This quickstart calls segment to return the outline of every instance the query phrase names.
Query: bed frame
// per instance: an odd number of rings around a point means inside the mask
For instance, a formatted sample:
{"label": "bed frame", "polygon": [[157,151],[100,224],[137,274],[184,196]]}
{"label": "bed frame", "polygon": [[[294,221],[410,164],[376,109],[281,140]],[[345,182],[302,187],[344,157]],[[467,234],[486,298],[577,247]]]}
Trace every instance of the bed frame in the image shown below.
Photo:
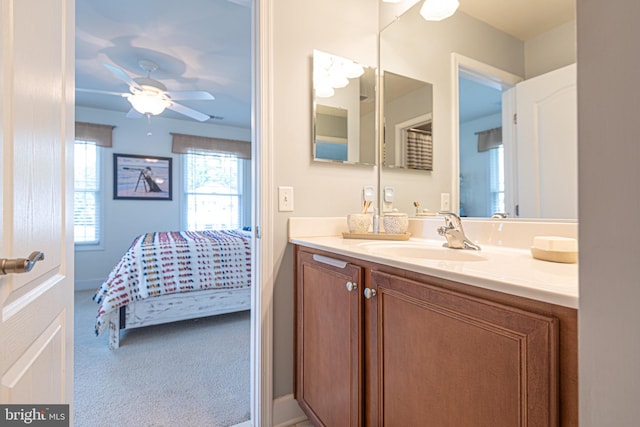
{"label": "bed frame", "polygon": [[114,350],[120,347],[120,330],[148,326],[235,312],[249,310],[251,306],[251,288],[242,288],[240,289],[211,289],[187,293],[168,294],[137,301],[112,312],[107,317],[109,336],[109,349]]}

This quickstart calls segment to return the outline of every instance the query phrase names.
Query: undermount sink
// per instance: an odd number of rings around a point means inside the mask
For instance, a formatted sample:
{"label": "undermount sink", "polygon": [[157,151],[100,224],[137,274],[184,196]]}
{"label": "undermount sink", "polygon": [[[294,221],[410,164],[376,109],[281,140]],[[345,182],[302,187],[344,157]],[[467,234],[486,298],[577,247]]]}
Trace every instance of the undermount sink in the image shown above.
{"label": "undermount sink", "polygon": [[418,259],[468,262],[469,261],[485,261],[488,259],[483,256],[481,252],[461,249],[452,249],[441,246],[430,244],[415,242],[368,242],[358,245],[370,254],[383,256]]}

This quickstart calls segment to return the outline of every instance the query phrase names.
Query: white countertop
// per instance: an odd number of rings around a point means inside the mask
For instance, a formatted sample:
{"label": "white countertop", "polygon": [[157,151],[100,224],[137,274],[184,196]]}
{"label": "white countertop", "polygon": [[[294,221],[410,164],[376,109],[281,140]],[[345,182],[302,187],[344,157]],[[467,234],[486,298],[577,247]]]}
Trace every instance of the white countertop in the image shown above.
{"label": "white countertop", "polygon": [[[291,243],[407,270],[514,295],[578,309],[578,264],[557,263],[538,260],[532,257],[529,249],[487,245],[482,245],[482,250],[477,254],[483,260],[473,261],[461,261],[392,256],[387,254],[381,255],[370,248],[377,246],[368,242],[383,242],[378,240],[344,239],[341,234],[325,236],[312,236],[295,233],[289,237]],[[443,239],[412,237],[407,241],[384,241],[396,245],[415,245],[436,250],[454,251],[454,249],[442,248]]]}

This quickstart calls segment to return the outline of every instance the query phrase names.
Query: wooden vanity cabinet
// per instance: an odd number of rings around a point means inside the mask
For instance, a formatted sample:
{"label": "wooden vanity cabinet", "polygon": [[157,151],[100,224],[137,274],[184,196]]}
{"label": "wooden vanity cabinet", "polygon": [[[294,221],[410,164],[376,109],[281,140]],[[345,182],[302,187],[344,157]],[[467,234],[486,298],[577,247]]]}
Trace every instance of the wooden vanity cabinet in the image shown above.
{"label": "wooden vanity cabinet", "polygon": [[297,272],[295,322],[296,372],[295,395],[301,407],[313,423],[318,426],[346,426],[356,427],[362,425],[362,405],[361,401],[363,382],[362,332],[363,324],[361,288],[363,275],[361,267],[331,258],[299,251],[296,268]]}
{"label": "wooden vanity cabinet", "polygon": [[[335,259],[347,259],[345,268],[332,267],[315,261],[311,249],[297,247],[296,318],[296,398],[315,426],[491,426],[577,426],[577,314],[575,310],[500,293],[336,255]],[[357,282],[358,292],[347,292],[345,282]],[[330,253],[319,252],[334,259]]]}
{"label": "wooden vanity cabinet", "polygon": [[376,297],[371,299],[370,315],[371,329],[376,332],[366,344],[371,349],[370,362],[375,371],[371,372],[371,393],[377,400],[370,417],[372,426],[472,426],[477,427],[558,426],[558,324],[555,318],[532,313],[378,271],[371,271],[371,288],[376,289]]}

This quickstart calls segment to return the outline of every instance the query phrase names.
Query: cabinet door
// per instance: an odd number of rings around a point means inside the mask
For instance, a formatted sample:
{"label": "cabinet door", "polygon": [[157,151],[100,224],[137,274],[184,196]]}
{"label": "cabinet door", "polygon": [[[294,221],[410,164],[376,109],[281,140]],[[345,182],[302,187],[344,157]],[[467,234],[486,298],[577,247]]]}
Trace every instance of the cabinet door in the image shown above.
{"label": "cabinet door", "polygon": [[362,348],[361,293],[361,268],[351,264],[299,251],[297,264],[296,307],[296,399],[311,421],[318,426],[361,426],[361,399],[362,383],[361,352]]}
{"label": "cabinet door", "polygon": [[372,425],[387,426],[472,426],[477,427],[558,426],[558,326],[555,318],[546,317],[391,275],[373,271],[370,285],[377,291],[368,308],[376,333],[371,336],[371,364],[376,370],[368,373],[377,400],[375,409],[367,411]]}

